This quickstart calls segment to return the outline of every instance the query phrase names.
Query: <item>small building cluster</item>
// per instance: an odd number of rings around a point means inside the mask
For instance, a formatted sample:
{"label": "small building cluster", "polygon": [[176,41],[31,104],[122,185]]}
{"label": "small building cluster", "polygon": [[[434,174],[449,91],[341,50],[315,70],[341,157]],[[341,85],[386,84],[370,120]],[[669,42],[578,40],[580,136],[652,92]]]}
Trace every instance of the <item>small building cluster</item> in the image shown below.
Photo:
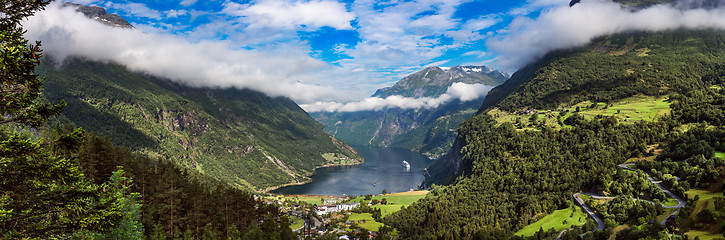
{"label": "small building cluster", "polygon": [[517,115],[528,115],[537,114],[538,112],[537,110],[531,109],[522,109],[516,112]]}
{"label": "small building cluster", "polygon": [[349,203],[336,205],[326,205],[316,206],[314,211],[318,214],[316,215],[321,215],[338,212],[343,211],[349,211],[359,206],[360,203],[354,202],[353,203]]}
{"label": "small building cluster", "polygon": [[343,198],[335,197],[323,197],[322,200],[323,204],[326,205],[334,205],[338,203],[343,202],[349,199],[348,197]]}

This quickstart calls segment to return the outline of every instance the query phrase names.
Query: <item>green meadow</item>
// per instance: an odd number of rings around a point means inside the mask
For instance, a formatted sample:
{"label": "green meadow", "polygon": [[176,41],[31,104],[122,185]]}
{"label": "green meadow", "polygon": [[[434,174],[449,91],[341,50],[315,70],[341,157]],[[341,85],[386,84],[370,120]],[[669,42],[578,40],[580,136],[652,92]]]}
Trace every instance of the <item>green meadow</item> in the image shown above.
{"label": "green meadow", "polygon": [[[404,192],[387,194],[382,196],[373,196],[372,200],[373,199],[380,201],[384,198],[387,200],[388,205],[383,205],[377,204],[372,206],[373,208],[377,208],[381,210],[382,216],[386,216],[399,210],[401,207],[410,205],[414,202],[420,199],[425,197],[428,191],[412,191],[410,192]],[[366,203],[363,196],[361,196],[350,200],[356,202]]]}
{"label": "green meadow", "polygon": [[527,237],[533,236],[538,231],[543,228],[545,231],[552,228],[559,231],[569,228],[573,225],[576,226],[583,226],[587,221],[588,215],[584,213],[580,207],[572,204],[572,206],[566,209],[558,210],[523,228],[515,233],[516,236]]}
{"label": "green meadow", "polygon": [[375,221],[375,220],[370,213],[353,213],[349,216],[348,220],[357,222],[358,226],[359,226],[368,230],[373,231],[378,231],[380,227],[384,225],[385,224]]}
{"label": "green meadow", "polygon": [[[617,118],[620,123],[631,123],[642,120],[647,121],[652,121],[658,117],[671,113],[670,103],[667,96],[662,97],[640,96],[635,96],[609,103],[595,103],[588,101],[581,102],[571,106],[559,109],[563,111],[551,110],[546,111],[540,110],[536,110],[537,114],[519,114],[493,109],[487,113],[494,117],[498,123],[502,123],[507,122],[515,125],[522,129],[535,129],[534,121],[556,129],[569,126],[560,124],[559,120],[563,121],[568,117],[576,113],[580,114],[589,119],[598,116],[613,116]],[[721,156],[725,157],[725,153]]]}
{"label": "green meadow", "polygon": [[289,217],[292,223],[289,225],[290,229],[295,230],[300,228],[304,226],[304,220],[301,219],[297,217],[291,216]]}

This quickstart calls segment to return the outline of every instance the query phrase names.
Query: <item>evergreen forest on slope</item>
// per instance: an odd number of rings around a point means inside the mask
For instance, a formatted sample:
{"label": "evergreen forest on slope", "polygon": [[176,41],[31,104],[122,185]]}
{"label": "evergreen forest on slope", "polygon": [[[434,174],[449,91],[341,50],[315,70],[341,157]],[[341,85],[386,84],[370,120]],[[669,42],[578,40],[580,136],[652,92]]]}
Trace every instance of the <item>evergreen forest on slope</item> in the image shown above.
{"label": "evergreen forest on slope", "polygon": [[[430,196],[386,218],[385,222],[399,230],[404,238],[423,239],[501,239],[514,238],[513,233],[555,210],[569,208],[573,203],[573,194],[578,192],[627,193],[636,196],[649,190],[646,184],[619,185],[614,183],[618,165],[628,161],[658,154],[656,158],[637,163],[638,167],[657,177],[671,176],[685,181],[664,183],[673,193],[687,200],[686,190],[693,188],[708,189],[719,193],[723,192],[724,160],[715,153],[725,151],[723,143],[725,96],[723,92],[725,77],[725,32],[712,30],[677,30],[657,33],[635,32],[602,37],[585,47],[555,51],[515,73],[509,81],[491,91],[477,115],[461,125],[455,146],[447,156],[438,160],[428,170],[434,175],[428,183],[451,183],[443,188],[434,184]],[[585,109],[564,110],[583,101],[593,103],[591,108],[606,108],[613,102],[638,96],[666,97],[672,111],[651,121],[623,121],[616,115],[584,116]],[[623,210],[620,217],[605,220],[606,229],[593,231],[596,224],[591,222],[564,235],[564,239],[576,239],[579,234],[592,231],[586,238],[605,239],[611,236],[613,228],[620,225],[640,225],[661,214],[660,210],[641,204],[625,207],[624,201],[609,207]],[[705,218],[693,217],[703,211],[693,212],[695,200],[691,200],[678,214],[676,231],[684,233],[692,229],[722,233],[723,215],[718,214]],[[666,235],[658,226],[629,230],[619,235],[622,239],[646,237],[660,238]],[[504,122],[491,111],[521,114],[521,123]],[[560,233],[543,230],[533,238],[553,238]],[[540,116],[557,119],[548,125]],[[655,193],[641,196],[653,200],[658,198]]]}

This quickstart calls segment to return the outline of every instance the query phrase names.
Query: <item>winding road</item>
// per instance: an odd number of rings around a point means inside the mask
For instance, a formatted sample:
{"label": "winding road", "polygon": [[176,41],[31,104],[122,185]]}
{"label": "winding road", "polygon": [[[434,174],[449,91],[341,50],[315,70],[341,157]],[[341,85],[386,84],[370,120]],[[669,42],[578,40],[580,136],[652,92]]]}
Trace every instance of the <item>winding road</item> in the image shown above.
{"label": "winding road", "polygon": [[[674,206],[668,206],[661,204],[663,208],[667,208],[671,209],[675,208],[678,209],[661,221],[660,225],[664,227],[666,221],[669,217],[677,214],[681,208],[686,205],[686,201],[673,194],[672,192],[662,187],[659,181],[657,181],[648,174],[644,172],[648,179],[670,197],[676,200],[678,204]],[[594,194],[590,193],[577,193],[573,195],[573,196],[576,201],[587,213],[590,216],[596,221],[598,225],[596,229],[603,229],[604,227],[603,221],[588,207],[580,197],[582,194],[591,196],[596,199],[612,199],[615,197],[608,197],[598,196]],[[630,164],[621,164],[617,166],[627,170],[636,171],[640,171],[629,167],[636,164],[628,163]],[[572,229],[564,229],[559,235],[556,239],[560,239],[566,231],[570,230]],[[651,201],[640,199],[635,199],[639,201],[644,201],[652,204],[656,204]]]}

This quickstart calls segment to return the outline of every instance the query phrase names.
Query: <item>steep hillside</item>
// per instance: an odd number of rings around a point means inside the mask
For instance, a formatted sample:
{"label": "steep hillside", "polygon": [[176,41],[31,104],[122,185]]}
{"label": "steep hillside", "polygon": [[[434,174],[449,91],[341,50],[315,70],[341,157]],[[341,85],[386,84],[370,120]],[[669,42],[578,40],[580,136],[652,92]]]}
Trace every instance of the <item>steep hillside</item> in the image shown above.
{"label": "steep hillside", "polygon": [[[454,147],[448,155],[434,163],[428,170],[433,176],[426,183],[452,183],[445,187],[433,187],[431,196],[398,213],[386,218],[386,222],[400,230],[402,236],[411,238],[496,239],[510,238],[514,232],[559,209],[565,209],[572,204],[572,194],[578,192],[594,192],[602,194],[629,192],[630,196],[653,200],[654,196],[644,184],[619,185],[623,181],[634,181],[613,176],[618,164],[646,159],[681,170],[663,175],[643,162],[641,168],[656,176],[686,179],[687,183],[667,182],[666,187],[683,199],[688,188],[718,186],[714,181],[725,172],[724,161],[713,154],[725,150],[717,136],[723,135],[725,94],[723,90],[725,73],[725,32],[706,30],[691,31],[680,30],[658,33],[629,33],[603,37],[584,47],[553,52],[514,74],[510,80],[491,91],[476,116],[462,124]],[[616,201],[597,210],[605,218],[603,231],[593,229],[598,226],[593,221],[575,229],[566,239],[588,232],[594,239],[607,239],[616,226],[645,226],[647,221],[666,217],[662,211],[636,206],[624,206]],[[716,217],[677,222],[671,229],[677,231],[694,228],[711,232],[722,219]],[[665,236],[658,226],[628,229],[626,235],[657,238]],[[698,215],[697,210],[683,208],[682,220]],[[555,237],[559,233],[545,230],[536,237]],[[664,113],[650,117],[645,115],[655,110]],[[612,215],[612,209],[617,209],[619,216]],[[694,129],[698,134],[688,134]],[[677,143],[671,147],[659,147]]]}
{"label": "steep hillside", "polygon": [[[482,99],[463,102],[455,101],[440,106],[434,109],[403,109],[391,108],[378,111],[346,112],[333,113],[321,112],[311,114],[314,118],[325,126],[325,130],[330,134],[351,144],[360,145],[393,146],[418,151],[432,157],[439,156],[451,147],[456,135],[455,131],[460,123],[474,115]],[[404,78],[391,87],[380,89],[372,96],[383,98],[395,95],[412,98],[431,97],[436,97],[444,94],[453,83],[460,82],[468,84],[482,84],[493,86],[500,84],[508,78],[507,74],[482,66],[460,66],[449,68],[431,67],[424,69]]]}
{"label": "steep hillside", "polygon": [[[131,72],[119,65],[78,60],[73,60],[58,68],[45,65],[40,66],[37,71],[47,77],[45,83],[46,97],[55,102],[65,100],[68,105],[62,114],[79,126],[109,136],[113,142],[153,156],[171,160],[184,167],[193,169],[243,188],[262,190],[271,187],[307,181],[314,168],[330,164],[340,163],[342,159],[355,159],[344,163],[361,162],[360,158],[350,146],[326,134],[321,125],[316,122],[292,101],[286,98],[270,98],[261,93],[249,90],[191,88],[143,74]],[[322,158],[327,153],[335,154],[333,158]]]}

